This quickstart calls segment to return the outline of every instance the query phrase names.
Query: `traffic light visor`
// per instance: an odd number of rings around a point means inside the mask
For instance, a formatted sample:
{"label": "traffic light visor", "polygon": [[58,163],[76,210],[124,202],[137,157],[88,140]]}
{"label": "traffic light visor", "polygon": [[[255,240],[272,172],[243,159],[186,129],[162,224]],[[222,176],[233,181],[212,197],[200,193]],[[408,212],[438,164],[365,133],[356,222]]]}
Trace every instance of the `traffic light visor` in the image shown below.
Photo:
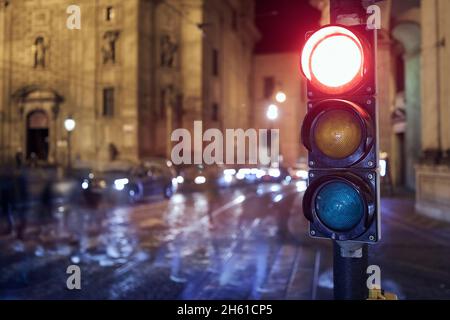
{"label": "traffic light visor", "polygon": [[324,92],[336,94],[345,92],[350,90],[357,85],[363,79],[364,63],[364,51],[360,40],[352,31],[340,26],[326,26],[310,36],[303,49],[301,59],[301,64],[302,70],[306,78],[316,87]]}
{"label": "traffic light visor", "polygon": [[315,208],[317,216],[322,222],[328,228],[337,232],[342,232],[350,230],[359,224],[365,213],[364,208],[365,204],[361,196],[354,187],[346,183],[336,180],[324,185],[318,192],[315,201]]}

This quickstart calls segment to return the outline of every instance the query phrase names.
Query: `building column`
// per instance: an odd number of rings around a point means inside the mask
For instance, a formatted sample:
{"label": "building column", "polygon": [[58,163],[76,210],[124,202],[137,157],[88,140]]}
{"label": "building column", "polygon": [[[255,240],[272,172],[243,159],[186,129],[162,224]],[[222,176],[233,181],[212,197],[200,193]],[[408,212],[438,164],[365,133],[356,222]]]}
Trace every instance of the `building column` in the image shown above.
{"label": "building column", "polygon": [[422,0],[421,6],[422,14],[422,124],[423,162],[417,166],[416,174],[417,178],[416,208],[419,213],[441,220],[450,221],[450,176],[450,167],[442,162],[442,152],[449,148],[450,140],[448,134],[448,107],[449,99],[448,88],[449,84],[447,72],[450,65],[447,61],[448,57],[445,41],[446,32],[446,18],[445,14],[449,4],[444,0]]}
{"label": "building column", "polygon": [[181,46],[180,50],[182,87],[182,91],[184,96],[183,103],[183,127],[193,133],[193,124],[195,120],[202,120],[203,96],[203,62],[204,64],[203,49],[204,41],[203,36],[203,32],[195,23],[201,24],[203,20],[203,0],[185,0],[181,3],[185,18],[181,19]]}
{"label": "building column", "polygon": [[422,83],[422,120],[421,124],[422,128],[422,148],[424,160],[434,162],[439,153],[441,148],[439,128],[441,122],[439,113],[440,105],[440,79],[439,60],[438,58],[440,49],[438,45],[440,37],[439,33],[437,7],[438,0],[422,0],[421,6],[422,18],[422,58],[421,67],[423,80]]}
{"label": "building column", "polygon": [[450,60],[449,62],[450,54],[450,49],[449,45],[450,37],[450,24],[447,23],[448,15],[450,8],[450,2],[445,0],[440,0],[438,9],[440,25],[440,64],[441,62],[440,70],[442,70],[441,75],[441,102],[439,111],[440,113],[440,119],[441,150],[443,154],[443,158],[441,162],[446,165],[450,165],[450,93]]}

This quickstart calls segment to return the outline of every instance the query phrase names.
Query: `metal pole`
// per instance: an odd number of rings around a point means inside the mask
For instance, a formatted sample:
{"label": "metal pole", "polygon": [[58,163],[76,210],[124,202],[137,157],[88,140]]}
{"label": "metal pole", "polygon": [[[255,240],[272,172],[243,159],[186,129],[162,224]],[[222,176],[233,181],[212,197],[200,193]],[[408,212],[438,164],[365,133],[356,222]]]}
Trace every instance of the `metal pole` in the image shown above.
{"label": "metal pole", "polygon": [[334,296],[335,300],[366,300],[368,297],[368,289],[366,284],[368,263],[368,244],[352,244],[353,248],[348,247],[346,244],[333,242],[334,258],[333,264]]}
{"label": "metal pole", "polygon": [[71,161],[71,131],[68,131],[68,142],[67,140],[68,146],[68,172],[70,172],[72,164]]}
{"label": "metal pole", "polygon": [[[333,248],[334,252],[333,267],[334,295],[335,300],[366,300],[368,297],[368,289],[366,284],[368,263],[368,245],[366,244],[347,242],[341,242],[333,241]],[[365,24],[366,14],[363,4],[363,0],[330,0],[330,21],[332,24],[355,25]],[[377,2],[375,1],[365,1],[368,2]]]}

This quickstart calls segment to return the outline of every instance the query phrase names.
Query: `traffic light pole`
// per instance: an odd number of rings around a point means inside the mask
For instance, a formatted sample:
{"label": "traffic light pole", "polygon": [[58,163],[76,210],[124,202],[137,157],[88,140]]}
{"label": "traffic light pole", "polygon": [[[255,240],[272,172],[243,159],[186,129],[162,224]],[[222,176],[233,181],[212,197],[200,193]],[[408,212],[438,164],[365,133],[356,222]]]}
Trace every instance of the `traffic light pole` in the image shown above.
{"label": "traffic light pole", "polygon": [[[364,300],[368,298],[368,289],[366,283],[366,274],[368,266],[368,245],[362,243],[333,241],[334,256],[333,263],[334,298],[337,300]],[[346,25],[363,24],[366,16],[364,8],[362,4],[363,0],[330,0],[330,23]]]}
{"label": "traffic light pole", "polygon": [[333,262],[334,296],[335,300],[364,300],[368,298],[368,289],[366,283],[366,274],[368,266],[368,244],[341,242],[333,241],[334,258]]}

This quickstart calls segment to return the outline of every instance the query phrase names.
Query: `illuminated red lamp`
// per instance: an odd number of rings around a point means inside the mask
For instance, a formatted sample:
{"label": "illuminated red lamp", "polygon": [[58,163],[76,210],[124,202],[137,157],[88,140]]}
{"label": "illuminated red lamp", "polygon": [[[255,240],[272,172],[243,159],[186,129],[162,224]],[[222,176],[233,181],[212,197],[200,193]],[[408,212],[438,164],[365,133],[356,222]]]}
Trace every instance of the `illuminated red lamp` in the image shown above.
{"label": "illuminated red lamp", "polygon": [[301,59],[301,68],[303,73],[314,88],[328,94],[342,94],[350,91],[359,85],[364,79],[365,66],[368,62],[368,58],[363,48],[363,45],[359,37],[353,32],[345,27],[332,25],[333,26],[326,26],[313,33],[307,40],[302,52]]}

